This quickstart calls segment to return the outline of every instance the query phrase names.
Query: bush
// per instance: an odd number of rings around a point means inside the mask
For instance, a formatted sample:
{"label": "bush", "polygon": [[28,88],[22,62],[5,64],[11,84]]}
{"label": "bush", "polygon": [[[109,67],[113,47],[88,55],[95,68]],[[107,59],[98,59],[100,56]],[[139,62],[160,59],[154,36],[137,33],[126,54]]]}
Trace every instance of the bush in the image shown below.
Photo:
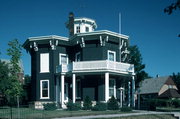
{"label": "bush", "polygon": [[132,108],[128,107],[122,107],[120,110],[123,112],[131,112],[132,110]]}
{"label": "bush", "polygon": [[97,103],[92,109],[92,110],[97,111],[106,111],[107,109],[107,104],[105,103],[97,102]]}
{"label": "bush", "polygon": [[43,104],[44,108],[44,110],[56,110],[57,108],[56,103],[46,103],[48,104]]}
{"label": "bush", "polygon": [[89,96],[86,96],[83,102],[83,109],[86,110],[91,110],[92,108],[92,102]]}
{"label": "bush", "polygon": [[76,102],[77,103],[73,103],[72,101],[70,101],[66,103],[67,109],[69,111],[77,111],[81,109],[81,104]]}
{"label": "bush", "polygon": [[111,110],[118,110],[119,109],[118,102],[113,95],[109,100],[107,104],[108,109]]}
{"label": "bush", "polygon": [[155,111],[156,109],[156,100],[154,99],[150,99],[152,100],[148,100],[148,110]]}
{"label": "bush", "polygon": [[177,108],[179,108],[180,106],[180,100],[176,99],[174,100],[172,100],[172,105]]}

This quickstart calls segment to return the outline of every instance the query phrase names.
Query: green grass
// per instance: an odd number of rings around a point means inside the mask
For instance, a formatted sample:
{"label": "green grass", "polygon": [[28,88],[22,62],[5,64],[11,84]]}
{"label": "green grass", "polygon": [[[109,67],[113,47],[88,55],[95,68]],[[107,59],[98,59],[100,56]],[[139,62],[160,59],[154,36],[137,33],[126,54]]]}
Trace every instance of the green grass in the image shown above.
{"label": "green grass", "polygon": [[[123,117],[109,118],[110,119],[177,119],[171,115],[155,115],[151,114],[153,115],[145,115],[133,116]],[[100,119],[105,119],[106,118],[102,118]],[[99,119],[101,118],[97,118]]]}
{"label": "green grass", "polygon": [[[63,117],[80,116],[92,115],[107,114],[120,114],[125,112],[117,111],[119,110],[115,111],[84,111],[86,110],[74,111],[59,110],[49,111],[41,110],[37,110],[29,108],[19,108],[19,110],[16,108],[12,108],[12,117],[15,118],[20,118],[33,119],[31,118],[35,119],[46,118],[46,119],[48,118]],[[11,112],[10,108],[8,108],[4,109],[0,108],[0,118],[10,118],[11,116]]]}
{"label": "green grass", "polygon": [[157,112],[158,111],[169,112],[180,112],[180,108],[166,107],[156,107]]}

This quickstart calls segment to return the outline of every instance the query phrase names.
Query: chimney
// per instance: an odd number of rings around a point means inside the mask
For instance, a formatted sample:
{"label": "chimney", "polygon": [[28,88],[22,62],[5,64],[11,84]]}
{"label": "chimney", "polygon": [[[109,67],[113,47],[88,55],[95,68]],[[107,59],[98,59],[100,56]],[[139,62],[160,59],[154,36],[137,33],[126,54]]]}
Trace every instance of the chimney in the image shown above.
{"label": "chimney", "polygon": [[74,16],[73,12],[70,12],[69,15],[69,19],[66,25],[66,26],[69,30],[69,37],[73,36],[74,34]]}

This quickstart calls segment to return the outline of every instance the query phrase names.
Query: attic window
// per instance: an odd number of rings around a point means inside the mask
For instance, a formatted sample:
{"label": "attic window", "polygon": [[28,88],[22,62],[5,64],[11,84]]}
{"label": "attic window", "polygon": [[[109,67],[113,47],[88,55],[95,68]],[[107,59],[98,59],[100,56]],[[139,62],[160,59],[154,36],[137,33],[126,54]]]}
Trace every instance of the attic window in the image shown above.
{"label": "attic window", "polygon": [[86,32],[89,32],[89,27],[86,27],[85,31],[86,29]]}
{"label": "attic window", "polygon": [[172,85],[168,85],[168,88],[171,89],[174,87]]}
{"label": "attic window", "polygon": [[80,33],[80,26],[77,26],[76,29],[77,33]]}

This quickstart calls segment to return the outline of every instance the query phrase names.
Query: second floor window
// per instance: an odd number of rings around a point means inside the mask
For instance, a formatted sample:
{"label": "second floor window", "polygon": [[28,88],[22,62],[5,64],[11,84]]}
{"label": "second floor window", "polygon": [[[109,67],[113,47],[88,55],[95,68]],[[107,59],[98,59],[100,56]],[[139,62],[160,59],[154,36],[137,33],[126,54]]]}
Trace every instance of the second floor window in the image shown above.
{"label": "second floor window", "polygon": [[111,61],[116,61],[116,52],[108,50],[108,60]]}
{"label": "second floor window", "polygon": [[80,26],[77,26],[76,29],[77,33],[80,33]]}
{"label": "second floor window", "polygon": [[61,54],[60,52],[59,59],[59,64],[68,64],[68,55],[66,54]]}
{"label": "second floor window", "polygon": [[76,62],[81,61],[81,56],[79,51],[78,53],[76,53],[75,57],[75,61],[78,61]]}
{"label": "second floor window", "polygon": [[49,53],[41,53],[40,56],[40,72],[42,73],[49,72]]}

